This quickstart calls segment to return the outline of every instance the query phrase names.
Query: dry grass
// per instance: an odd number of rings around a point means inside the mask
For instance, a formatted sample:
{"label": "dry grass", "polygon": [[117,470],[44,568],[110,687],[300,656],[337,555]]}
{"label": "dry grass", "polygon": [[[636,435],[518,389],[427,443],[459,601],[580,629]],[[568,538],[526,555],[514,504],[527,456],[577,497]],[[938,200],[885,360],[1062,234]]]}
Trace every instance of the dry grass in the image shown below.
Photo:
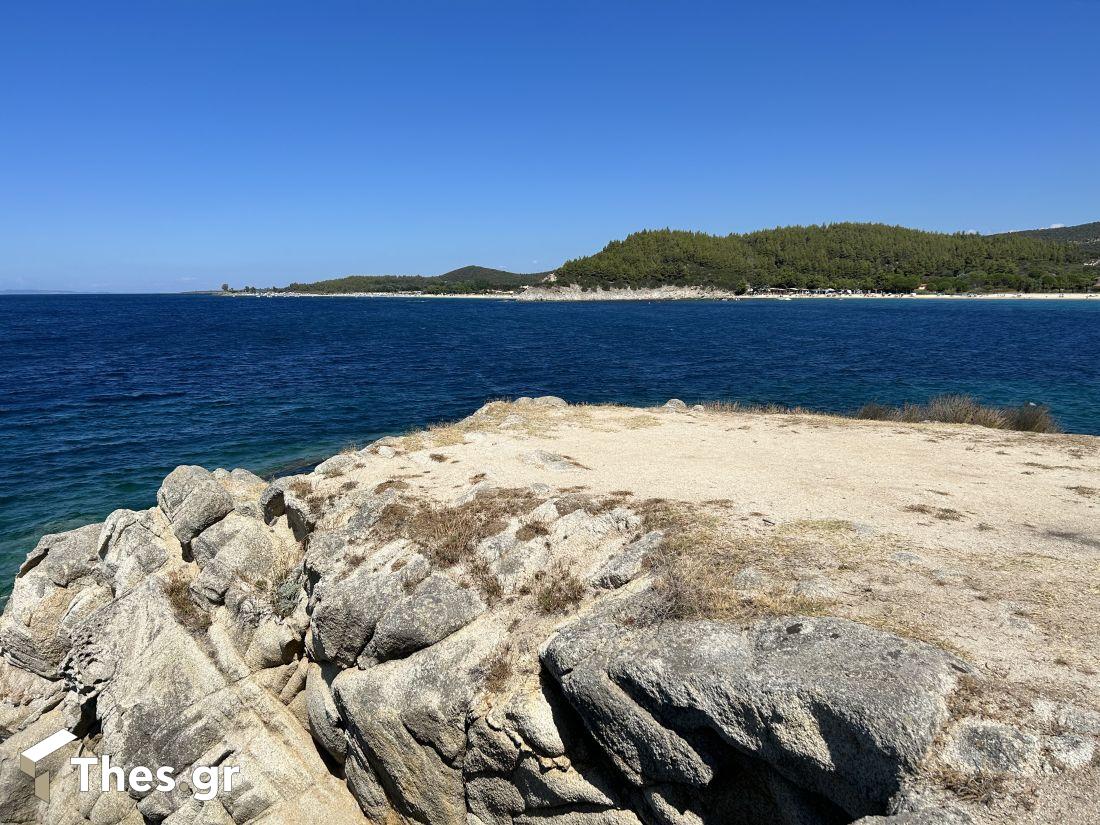
{"label": "dry grass", "polygon": [[286,491],[291,493],[300,498],[307,498],[312,492],[312,485],[305,477],[298,477],[285,486]]}
{"label": "dry grass", "polygon": [[703,404],[704,409],[708,412],[731,415],[780,415],[805,416],[791,423],[801,423],[811,426],[827,425],[826,418],[842,417],[838,414],[814,410],[799,406],[791,407],[773,403],[765,404],[758,404],[738,402],[715,401]]}
{"label": "dry grass", "polygon": [[561,516],[568,515],[579,510],[583,510],[590,515],[596,516],[606,513],[623,504],[623,497],[612,494],[605,497],[594,497],[578,492],[587,488],[582,486],[561,489],[565,495],[558,499],[555,506]]}
{"label": "dry grass", "polygon": [[1092,498],[1100,495],[1100,490],[1086,486],[1071,486],[1066,488],[1068,490],[1086,498]]}
{"label": "dry grass", "polygon": [[544,536],[549,534],[549,529],[543,524],[539,522],[532,522],[523,525],[516,531],[516,538],[521,541],[529,541],[540,536]]}
{"label": "dry grass", "polygon": [[481,541],[504,530],[510,518],[532,510],[541,501],[527,489],[499,489],[485,492],[465,504],[451,506],[422,502],[412,505],[395,502],[386,507],[373,529],[385,539],[406,538],[425,548],[428,555],[438,566],[449,567],[470,559],[473,551]]}
{"label": "dry grass", "polygon": [[[829,605],[828,601],[796,592],[794,577],[801,547],[791,533],[817,529],[827,532],[851,528],[846,522],[830,521],[790,525],[786,535],[782,532],[766,537],[736,535],[724,528],[721,520],[709,514],[694,512],[681,503],[649,502],[642,506],[647,529],[661,529],[666,535],[659,548],[644,560],[653,578],[653,585],[657,600],[653,618],[660,620],[709,618],[742,623],[769,616],[792,615],[821,615]],[[767,571],[770,581],[759,588],[748,589],[738,586],[737,575],[747,567]]]}
{"label": "dry grass", "polygon": [[[949,652],[964,660],[968,658],[967,653],[950,641],[944,638],[942,634],[935,629],[906,617],[901,611],[890,610],[884,615],[861,615],[854,619],[861,623],[886,633],[924,643]],[[845,610],[837,612],[843,614]]]}
{"label": "dry grass", "polygon": [[471,583],[480,593],[487,605],[491,606],[497,603],[503,596],[503,589],[498,578],[492,571],[487,561],[479,556],[474,556],[467,565],[467,571]]}
{"label": "dry grass", "polygon": [[619,422],[622,429],[632,430],[648,428],[660,426],[661,422],[656,416],[643,414],[630,416]]}
{"label": "dry grass", "polygon": [[512,650],[506,645],[497,650],[495,654],[484,663],[484,683],[487,690],[492,693],[500,693],[507,685],[513,673]]}
{"label": "dry grass", "polygon": [[390,479],[376,485],[373,489],[374,494],[380,494],[392,489],[399,491],[408,490],[409,484],[403,480],[399,479]]}
{"label": "dry grass", "polygon": [[568,567],[558,561],[548,570],[540,573],[535,584],[534,593],[536,607],[541,614],[548,615],[562,613],[579,603],[583,599],[585,592],[584,582]]}
{"label": "dry grass", "polygon": [[968,774],[947,766],[940,766],[929,772],[929,776],[935,783],[954,794],[960,799],[971,803],[988,806],[1006,796],[1006,777],[1001,774],[978,772],[974,774]]}
{"label": "dry grass", "polygon": [[913,504],[905,507],[904,511],[930,515],[940,520],[949,521],[960,521],[964,519],[964,515],[955,509],[949,508],[935,507],[923,504]]}
{"label": "dry grass", "polygon": [[170,573],[167,577],[164,584],[164,592],[175,615],[181,624],[194,633],[203,633],[211,626],[211,616],[199,606],[194,599],[190,590],[191,581],[184,571],[177,570]]}
{"label": "dry grass", "polygon": [[855,531],[855,526],[851,521],[839,519],[807,519],[786,523],[780,529],[781,533],[809,532],[824,533],[828,534],[849,533]]}
{"label": "dry grass", "polygon": [[462,444],[468,434],[496,430],[508,420],[507,432],[511,435],[532,436],[550,436],[562,425],[586,427],[599,430],[641,429],[660,426],[662,422],[658,416],[646,413],[638,413],[614,416],[613,420],[604,420],[593,414],[599,411],[624,410],[613,404],[571,404],[566,407],[555,407],[527,404],[521,406],[507,400],[492,400],[473,415],[456,422],[443,422],[431,425],[427,429],[410,432],[403,437],[402,447],[410,452],[431,448],[438,448]]}

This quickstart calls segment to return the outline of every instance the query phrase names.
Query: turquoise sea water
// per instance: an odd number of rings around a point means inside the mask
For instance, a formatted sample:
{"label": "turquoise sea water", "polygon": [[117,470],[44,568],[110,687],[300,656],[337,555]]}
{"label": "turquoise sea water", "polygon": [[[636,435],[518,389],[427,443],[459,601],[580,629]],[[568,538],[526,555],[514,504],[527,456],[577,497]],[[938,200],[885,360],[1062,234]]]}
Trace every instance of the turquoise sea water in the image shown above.
{"label": "turquoise sea water", "polygon": [[231,299],[212,296],[0,296],[0,594],[40,535],[103,519],[114,507],[151,507],[161,478],[176,465],[243,466],[263,474],[319,459],[345,445],[467,414],[492,397],[555,394],[574,401],[653,404],[675,395],[690,403],[715,399],[772,402],[846,412],[870,400],[892,403],[919,401],[943,392],[969,392],[989,403],[1046,402],[1070,431],[1100,434],[1100,301],[813,301],[520,303],[485,300],[379,299]]}

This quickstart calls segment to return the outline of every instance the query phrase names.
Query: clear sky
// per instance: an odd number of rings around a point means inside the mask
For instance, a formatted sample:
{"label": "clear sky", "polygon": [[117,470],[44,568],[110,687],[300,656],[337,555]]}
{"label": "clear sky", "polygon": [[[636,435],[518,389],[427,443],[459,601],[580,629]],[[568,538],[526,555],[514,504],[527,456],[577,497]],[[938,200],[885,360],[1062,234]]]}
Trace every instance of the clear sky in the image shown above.
{"label": "clear sky", "polygon": [[1100,220],[1100,0],[997,2],[652,2],[570,1],[330,2],[263,0],[52,1],[4,3],[0,23],[0,288],[169,291],[251,284],[262,286],[349,274],[438,273],[470,262],[525,272],[548,269],[639,228],[671,226],[724,233],[792,223],[873,220],[931,229],[994,231]]}

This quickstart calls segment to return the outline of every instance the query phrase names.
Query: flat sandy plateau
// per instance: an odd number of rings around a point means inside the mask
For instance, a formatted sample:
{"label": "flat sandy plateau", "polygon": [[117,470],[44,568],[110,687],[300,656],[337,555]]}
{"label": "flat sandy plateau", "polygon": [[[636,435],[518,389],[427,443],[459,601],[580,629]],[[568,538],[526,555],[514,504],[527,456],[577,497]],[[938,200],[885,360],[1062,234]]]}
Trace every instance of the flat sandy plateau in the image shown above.
{"label": "flat sandy plateau", "polygon": [[[699,549],[720,575],[745,576],[775,591],[772,604],[851,618],[953,650],[974,665],[979,675],[960,712],[1057,732],[1063,703],[1100,713],[1100,633],[1100,437],[1031,434],[956,425],[860,421],[824,416],[596,406],[549,406],[495,402],[464,421],[381,443],[360,452],[367,462],[350,473],[359,485],[402,479],[416,492],[452,501],[478,483],[507,488],[543,484],[560,491],[678,508],[705,524]],[[1030,778],[998,789],[989,808],[990,822],[1095,822],[1100,810],[1097,760],[1083,771]]]}

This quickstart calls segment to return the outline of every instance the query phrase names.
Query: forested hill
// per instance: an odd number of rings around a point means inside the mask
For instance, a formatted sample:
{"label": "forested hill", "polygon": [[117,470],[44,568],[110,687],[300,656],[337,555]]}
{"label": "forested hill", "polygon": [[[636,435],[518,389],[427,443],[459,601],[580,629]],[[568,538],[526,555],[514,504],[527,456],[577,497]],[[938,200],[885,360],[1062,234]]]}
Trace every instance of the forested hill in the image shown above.
{"label": "forested hill", "polygon": [[909,292],[926,283],[928,290],[944,292],[1082,290],[1096,281],[1095,269],[1083,267],[1086,256],[1079,247],[1018,234],[991,236],[935,233],[879,224],[841,223],[828,225],[796,226],[721,236],[669,229],[640,231],[610,244],[594,255],[568,261],[557,272],[557,284],[575,284],[585,288],[650,287],[661,285],[702,285],[741,291],[768,287],[852,289]]}
{"label": "forested hill", "polygon": [[295,283],[276,291],[312,294],[341,294],[375,292],[421,292],[429,294],[454,293],[460,294],[499,291],[513,291],[542,280],[547,273],[521,274],[477,266],[467,266],[436,276],[353,276],[307,283]]}
{"label": "forested hill", "polygon": [[466,266],[437,276],[437,280],[442,283],[485,284],[492,287],[500,287],[504,288],[526,286],[540,281],[551,273],[547,272],[528,274],[519,274],[501,270],[475,266]]}
{"label": "forested hill", "polygon": [[1004,233],[1006,235],[1021,235],[1033,237],[1048,241],[1072,244],[1083,250],[1087,256],[1093,259],[1100,259],[1100,221],[1080,225]]}

